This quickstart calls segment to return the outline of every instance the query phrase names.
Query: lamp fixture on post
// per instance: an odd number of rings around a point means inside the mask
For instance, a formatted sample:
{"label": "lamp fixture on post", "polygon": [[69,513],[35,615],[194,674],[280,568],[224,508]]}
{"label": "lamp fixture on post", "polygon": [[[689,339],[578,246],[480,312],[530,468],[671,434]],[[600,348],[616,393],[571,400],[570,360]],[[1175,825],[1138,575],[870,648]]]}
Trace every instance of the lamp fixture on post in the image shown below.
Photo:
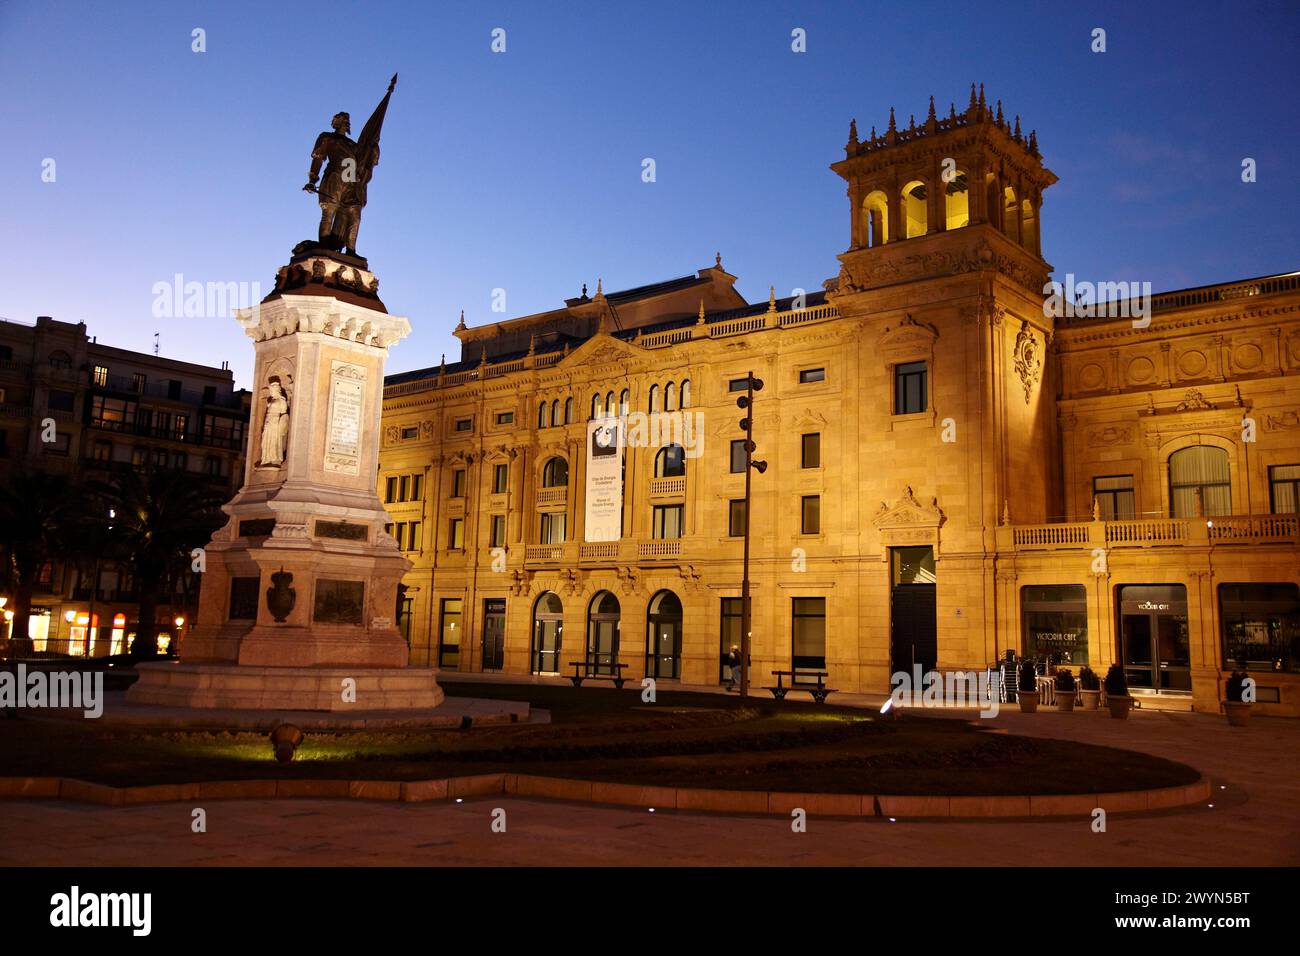
{"label": "lamp fixture on post", "polygon": [[753,437],[753,395],[764,388],[762,380],[756,378],[751,370],[747,375],[746,395],[737,398],[737,405],[747,413],[738,423],[745,433],[744,447],[745,451],[744,520],[740,665],[741,671],[740,694],[742,699],[747,698],[750,649],[750,632],[752,619],[749,576],[751,489],[751,469],[763,475],[767,468],[767,461],[752,458],[756,447]]}

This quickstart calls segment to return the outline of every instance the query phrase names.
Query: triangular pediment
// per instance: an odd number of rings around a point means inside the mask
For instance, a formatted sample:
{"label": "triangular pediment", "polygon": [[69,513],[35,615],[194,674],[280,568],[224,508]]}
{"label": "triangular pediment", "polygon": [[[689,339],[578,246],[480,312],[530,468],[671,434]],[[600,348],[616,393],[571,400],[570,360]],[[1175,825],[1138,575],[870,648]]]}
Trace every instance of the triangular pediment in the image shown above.
{"label": "triangular pediment", "polygon": [[928,527],[937,528],[943,524],[945,516],[937,504],[937,499],[931,498],[929,503],[923,503],[915,497],[911,488],[907,487],[901,497],[892,504],[882,501],[880,506],[873,520],[873,524],[880,529]]}
{"label": "triangular pediment", "polygon": [[621,340],[607,334],[597,334],[573,351],[557,365],[567,366],[580,365],[596,366],[625,364],[629,363],[640,364],[642,360],[641,350]]}

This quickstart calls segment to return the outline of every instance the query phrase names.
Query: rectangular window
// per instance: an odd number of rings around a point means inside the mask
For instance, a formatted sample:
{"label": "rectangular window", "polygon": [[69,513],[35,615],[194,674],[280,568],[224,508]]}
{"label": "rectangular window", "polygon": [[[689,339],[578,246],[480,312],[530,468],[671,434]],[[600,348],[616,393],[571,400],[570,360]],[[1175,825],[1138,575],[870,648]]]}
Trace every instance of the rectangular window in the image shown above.
{"label": "rectangular window", "polygon": [[792,668],[796,670],[825,670],[825,631],[826,599],[822,597],[809,598],[792,598]]}
{"label": "rectangular window", "polygon": [[464,518],[454,518],[450,520],[448,543],[448,548],[452,550],[464,550]]}
{"label": "rectangular window", "polygon": [[109,371],[106,366],[97,365],[93,367],[92,376],[92,383],[97,386],[102,387],[107,387]]}
{"label": "rectangular window", "polygon": [[490,548],[498,548],[505,547],[506,541],[506,515],[491,515],[489,542]]}
{"label": "rectangular window", "polygon": [[97,395],[92,397],[91,404],[91,421],[95,426],[120,430],[129,421],[138,416],[139,411],[134,402]]}
{"label": "rectangular window", "polygon": [[98,440],[95,441],[92,453],[92,457],[95,461],[104,462],[110,461],[112,457],[112,441]]}
{"label": "rectangular window", "polygon": [[397,501],[398,480],[396,476],[390,476],[386,478],[385,489],[385,503],[391,503]]}
{"label": "rectangular window", "polygon": [[182,393],[182,382],[178,380],[168,380],[168,398],[174,400],[180,400]]}
{"label": "rectangular window", "polygon": [[744,499],[734,499],[729,502],[728,525],[728,536],[735,537],[742,537],[745,532],[745,525],[746,503]]}
{"label": "rectangular window", "polygon": [[820,367],[800,370],[798,376],[799,383],[802,384],[821,382],[825,380],[825,369]]}
{"label": "rectangular window", "polygon": [[466,480],[466,470],[462,469],[457,469],[453,471],[451,492],[451,498],[460,498],[465,496]]}
{"label": "rectangular window", "polygon": [[496,413],[496,425],[506,425],[514,423],[514,411],[506,411]]}
{"label": "rectangular window", "polygon": [[1135,518],[1135,495],[1132,475],[1096,476],[1093,481],[1093,495],[1098,505],[1100,519],[1108,521],[1117,520],[1130,520]]}
{"label": "rectangular window", "polygon": [[418,438],[419,432],[418,426],[408,426],[402,428],[401,433],[402,440],[413,440]]}
{"label": "rectangular window", "polygon": [[1077,666],[1089,663],[1088,638],[1087,594],[1085,585],[1043,585],[1022,587],[1023,656],[1050,658],[1052,662],[1063,665]]}
{"label": "rectangular window", "polygon": [[801,509],[801,534],[820,534],[820,496],[816,495],[802,496]]}
{"label": "rectangular window", "polygon": [[553,513],[541,513],[540,518],[540,544],[559,544],[564,542],[566,527],[566,515],[563,511]]}
{"label": "rectangular window", "polygon": [[456,598],[441,600],[439,667],[446,669],[458,669],[462,629],[463,599]]}
{"label": "rectangular window", "polygon": [[747,391],[750,380],[748,377],[741,377],[743,378],[733,379],[728,382],[728,391],[732,393]]}
{"label": "rectangular window", "polygon": [[454,428],[456,432],[467,432],[472,431],[473,425],[473,418],[459,418],[461,419],[456,419]]}
{"label": "rectangular window", "polygon": [[146,381],[146,377],[145,373],[135,372],[132,374],[131,391],[141,393],[145,392]]}
{"label": "rectangular window", "polygon": [[1246,670],[1291,673],[1300,672],[1300,586],[1293,583],[1269,584],[1220,584],[1219,589],[1223,635],[1223,668],[1228,671],[1244,665]]}
{"label": "rectangular window", "polygon": [[494,466],[493,489],[493,494],[500,494],[506,493],[508,489],[508,484],[509,466],[506,464],[497,464]]}
{"label": "rectangular window", "polygon": [[741,439],[737,439],[730,442],[730,473],[744,473],[746,466],[746,459],[745,440]]}
{"label": "rectangular window", "polygon": [[401,502],[409,501],[409,476],[403,475],[398,478],[398,496],[397,500]]}
{"label": "rectangular window", "polygon": [[42,448],[46,454],[58,456],[68,456],[70,449],[70,434],[66,433],[56,433],[55,441],[51,443],[43,443]]}
{"label": "rectangular window", "polygon": [[653,522],[652,537],[659,539],[681,538],[683,534],[684,512],[684,505],[657,506],[653,507]]}
{"label": "rectangular window", "polygon": [[131,460],[134,467],[143,467],[147,464],[148,458],[148,449],[141,446],[135,446],[132,450],[132,456]]}
{"label": "rectangular window", "polygon": [[177,414],[174,419],[172,433],[175,440],[184,441],[188,427],[188,416],[184,414]]}
{"label": "rectangular window", "polygon": [[895,414],[900,415],[921,413],[927,410],[927,362],[914,362],[895,365]]}
{"label": "rectangular window", "polygon": [[156,434],[160,437],[168,436],[171,430],[172,416],[170,412],[158,411],[156,418]]}
{"label": "rectangular window", "polygon": [[801,467],[805,469],[815,469],[821,467],[820,454],[820,433],[802,434],[801,441]]}
{"label": "rectangular window", "polygon": [[1300,512],[1300,465],[1278,465],[1269,468],[1271,510],[1273,514],[1293,513]]}
{"label": "rectangular window", "polygon": [[72,412],[74,409],[75,393],[64,390],[50,390],[47,397],[47,407],[53,411],[59,411]]}
{"label": "rectangular window", "polygon": [[422,521],[413,521],[408,523],[407,536],[407,542],[404,550],[411,551],[417,551],[421,550],[421,539]]}
{"label": "rectangular window", "polygon": [[417,501],[421,499],[422,483],[422,474],[414,474],[410,476],[410,496],[408,500]]}

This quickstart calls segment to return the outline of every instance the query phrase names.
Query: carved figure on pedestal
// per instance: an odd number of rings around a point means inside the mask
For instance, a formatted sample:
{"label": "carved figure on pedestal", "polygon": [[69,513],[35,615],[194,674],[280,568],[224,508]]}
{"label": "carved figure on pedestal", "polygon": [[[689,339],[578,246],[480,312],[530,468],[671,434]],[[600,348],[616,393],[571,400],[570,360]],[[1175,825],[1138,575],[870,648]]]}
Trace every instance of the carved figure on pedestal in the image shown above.
{"label": "carved figure on pedestal", "polygon": [[290,415],[289,397],[279,376],[272,376],[268,381],[265,413],[260,443],[260,454],[258,465],[265,467],[278,467],[283,464],[287,450]]}

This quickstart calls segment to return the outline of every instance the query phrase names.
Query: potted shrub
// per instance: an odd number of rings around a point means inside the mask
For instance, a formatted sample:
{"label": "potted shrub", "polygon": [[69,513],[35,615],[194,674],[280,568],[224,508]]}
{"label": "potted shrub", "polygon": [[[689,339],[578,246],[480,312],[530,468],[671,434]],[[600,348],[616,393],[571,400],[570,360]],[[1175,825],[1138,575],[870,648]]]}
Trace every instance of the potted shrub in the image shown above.
{"label": "potted shrub", "polygon": [[1099,709],[1100,689],[1100,680],[1096,673],[1088,666],[1084,665],[1080,670],[1078,678],[1083,709],[1094,711]]}
{"label": "potted shrub", "polygon": [[1104,682],[1108,707],[1112,718],[1121,719],[1126,719],[1133,704],[1133,700],[1129,693],[1126,677],[1123,668],[1118,664],[1112,664],[1109,669]]}
{"label": "potted shrub", "polygon": [[1244,670],[1234,670],[1225,685],[1225,692],[1224,709],[1230,726],[1248,726],[1254,702],[1243,700],[1245,685],[1248,675]]}
{"label": "potted shrub", "polygon": [[1040,699],[1040,693],[1038,689],[1036,668],[1031,660],[1025,660],[1021,662],[1018,674],[1018,692],[1017,697],[1022,713],[1035,713]]}
{"label": "potted shrub", "polygon": [[1056,695],[1058,710],[1062,712],[1073,712],[1077,690],[1075,677],[1069,668],[1058,668],[1054,678],[1054,683]]}

